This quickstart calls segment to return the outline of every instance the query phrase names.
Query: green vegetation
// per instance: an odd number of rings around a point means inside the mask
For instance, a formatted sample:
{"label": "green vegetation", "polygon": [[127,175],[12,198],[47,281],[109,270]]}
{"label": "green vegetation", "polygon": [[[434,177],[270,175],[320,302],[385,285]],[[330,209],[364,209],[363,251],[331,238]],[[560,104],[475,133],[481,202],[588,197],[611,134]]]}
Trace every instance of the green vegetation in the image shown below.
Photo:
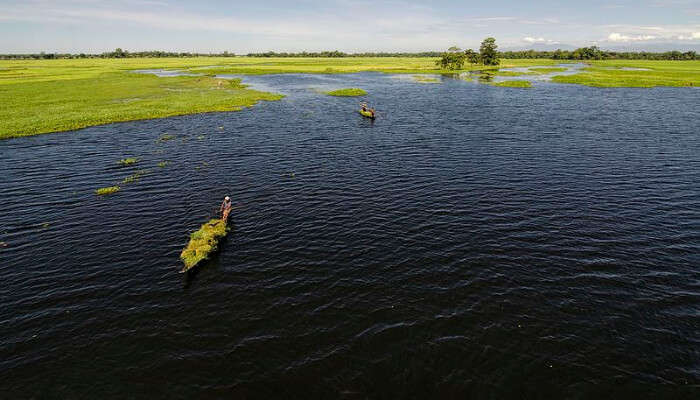
{"label": "green vegetation", "polygon": [[139,159],[132,157],[128,158],[122,159],[118,162],[121,166],[129,166],[135,164],[139,161]]}
{"label": "green vegetation", "polygon": [[207,259],[218,247],[219,241],[227,235],[229,229],[224,221],[220,219],[212,219],[198,230],[190,235],[190,240],[187,246],[181,253],[180,257],[184,263],[183,272],[193,268],[203,260]]}
{"label": "green vegetation", "polygon": [[128,184],[138,182],[138,181],[142,175],[143,176],[147,172],[144,170],[140,170],[135,173],[127,177],[122,180],[122,184]]}
{"label": "green vegetation", "polygon": [[170,164],[170,161],[162,161],[157,164],[158,167],[163,168]]}
{"label": "green vegetation", "polygon": [[504,81],[495,83],[492,83],[493,86],[505,87],[516,88],[528,88],[532,87],[532,85],[529,81],[521,80],[512,80],[508,81]]}
{"label": "green vegetation", "polygon": [[121,186],[110,186],[112,187],[108,187],[100,188],[95,191],[98,196],[100,196],[109,195],[117,192],[121,190]]}
{"label": "green vegetation", "polygon": [[229,80],[223,86],[218,83],[222,80],[207,77],[158,77],[154,75],[131,73],[128,69],[137,69],[142,66],[157,67],[166,67],[176,61],[182,66],[192,66],[202,60],[158,60],[159,64],[147,59],[129,60],[122,64],[120,60],[81,60],[0,61],[0,87],[0,139],[71,130],[107,123],[206,112],[239,110],[243,107],[250,106],[261,100],[279,100],[282,96],[248,89],[237,80]]}
{"label": "green vegetation", "polygon": [[368,94],[365,90],[357,88],[347,88],[345,89],[341,89],[332,91],[324,92],[326,94],[332,96],[342,97],[346,97],[363,96]]}
{"label": "green vegetation", "polygon": [[175,139],[175,136],[170,134],[163,134],[156,140],[159,142],[165,142],[170,140]]}
{"label": "green vegetation", "polygon": [[567,68],[561,67],[534,67],[529,69],[531,73],[536,74],[548,74],[553,73],[564,72],[568,70]]}
{"label": "green vegetation", "polygon": [[441,83],[441,80],[435,77],[417,75],[415,75],[411,77],[415,82],[432,84],[437,83]]}
{"label": "green vegetation", "polygon": [[[207,76],[158,77],[151,74],[137,74],[130,71],[155,68],[200,72],[204,66],[208,74],[333,73],[351,73],[363,71],[409,74],[434,74],[517,67],[553,66],[558,64],[560,59],[503,59],[500,66],[475,64],[476,53],[462,52],[469,64],[453,70],[443,69],[435,64],[436,58],[426,57],[346,57],[312,58],[272,57],[259,58],[245,57],[147,58],[6,60],[0,62],[0,139],[77,129],[107,123],[206,112],[238,110],[264,100],[279,100],[282,96],[249,89],[238,80],[224,80]],[[604,87],[700,86],[700,61],[686,61],[592,60],[590,67],[579,74],[555,77],[553,81]],[[647,68],[651,71],[622,71],[618,67]],[[597,58],[598,53],[589,51],[576,53]],[[485,63],[483,55],[479,55],[480,62]],[[551,70],[539,70],[548,73],[558,72]]]}
{"label": "green vegetation", "polygon": [[[551,79],[555,82],[562,83],[579,84],[597,87],[645,87],[666,86],[679,87],[700,86],[700,61],[646,61],[617,60],[613,61],[592,61],[590,67],[584,69],[582,73],[565,76],[556,76]],[[619,68],[643,68],[649,70],[625,70]]]}
{"label": "green vegetation", "polygon": [[483,40],[481,44],[480,49],[479,58],[481,63],[486,66],[492,66],[499,65],[500,61],[495,38],[490,37]]}

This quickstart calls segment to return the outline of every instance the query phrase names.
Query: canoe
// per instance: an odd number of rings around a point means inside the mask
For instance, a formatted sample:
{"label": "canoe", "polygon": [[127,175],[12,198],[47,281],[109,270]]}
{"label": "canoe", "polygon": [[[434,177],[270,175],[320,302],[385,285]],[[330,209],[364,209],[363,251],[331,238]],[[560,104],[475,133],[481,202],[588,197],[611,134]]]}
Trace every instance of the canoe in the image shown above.
{"label": "canoe", "polygon": [[213,219],[203,225],[200,229],[190,235],[190,240],[187,247],[183,250],[180,256],[184,263],[184,268],[180,271],[184,273],[194,268],[204,260],[208,259],[218,248],[219,242],[226,237],[230,229],[222,219]]}
{"label": "canoe", "polygon": [[377,116],[373,115],[370,111],[367,111],[359,110],[359,113],[365,117],[373,119]]}

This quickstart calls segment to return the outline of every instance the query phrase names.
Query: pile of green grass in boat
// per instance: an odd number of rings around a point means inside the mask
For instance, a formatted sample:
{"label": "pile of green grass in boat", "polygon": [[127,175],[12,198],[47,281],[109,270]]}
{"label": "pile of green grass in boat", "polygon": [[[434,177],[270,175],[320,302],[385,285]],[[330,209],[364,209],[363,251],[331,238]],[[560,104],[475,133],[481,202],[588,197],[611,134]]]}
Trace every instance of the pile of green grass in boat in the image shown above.
{"label": "pile of green grass in boat", "polygon": [[331,96],[344,97],[364,96],[368,93],[364,90],[359,88],[346,88],[332,91],[324,92],[326,94]]}
{"label": "pile of green grass in boat", "polygon": [[496,83],[493,83],[492,85],[501,87],[520,88],[531,88],[532,84],[528,81],[520,80],[512,80],[510,81],[504,81]]}
{"label": "pile of green grass in boat", "polygon": [[191,269],[203,260],[207,259],[213,252],[217,250],[219,242],[228,233],[228,228],[225,222],[220,219],[213,219],[203,225],[200,229],[190,235],[190,240],[187,246],[181,253],[180,257],[183,261],[185,266],[183,271]]}
{"label": "pile of green grass in boat", "polygon": [[137,158],[131,157],[129,158],[121,159],[118,163],[122,166],[129,166],[135,164],[139,161]]}
{"label": "pile of green grass in boat", "polygon": [[110,187],[100,188],[95,191],[98,196],[100,196],[109,195],[117,192],[121,190],[121,186],[112,186]]}

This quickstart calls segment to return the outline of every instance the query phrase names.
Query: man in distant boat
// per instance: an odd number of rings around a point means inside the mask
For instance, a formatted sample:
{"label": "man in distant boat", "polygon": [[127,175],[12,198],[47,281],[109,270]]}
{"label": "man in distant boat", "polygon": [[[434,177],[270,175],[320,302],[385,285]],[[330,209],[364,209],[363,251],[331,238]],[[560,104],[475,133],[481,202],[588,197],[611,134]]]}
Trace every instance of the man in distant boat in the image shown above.
{"label": "man in distant boat", "polygon": [[231,200],[229,196],[226,196],[222,204],[221,203],[220,211],[222,214],[222,220],[226,223],[227,223],[228,217],[230,212],[232,208],[232,205]]}

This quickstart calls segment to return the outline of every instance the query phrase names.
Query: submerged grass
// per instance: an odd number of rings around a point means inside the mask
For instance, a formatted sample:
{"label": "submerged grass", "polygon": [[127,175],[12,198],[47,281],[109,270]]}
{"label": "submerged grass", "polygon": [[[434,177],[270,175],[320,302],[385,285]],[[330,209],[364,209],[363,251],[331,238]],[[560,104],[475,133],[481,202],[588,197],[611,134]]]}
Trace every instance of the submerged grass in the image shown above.
{"label": "submerged grass", "polygon": [[364,96],[368,94],[365,90],[358,88],[346,88],[332,91],[324,92],[326,94],[331,96],[342,97],[347,97]]}
{"label": "submerged grass", "polygon": [[109,195],[117,192],[121,190],[120,186],[110,186],[112,187],[108,187],[100,188],[95,191],[98,196],[100,196]]}
{"label": "submerged grass", "polygon": [[413,75],[415,76],[412,76],[413,81],[421,83],[428,83],[430,84],[441,83],[440,79],[434,77],[418,75]]}
{"label": "submerged grass", "polygon": [[181,253],[180,257],[184,263],[183,272],[193,268],[203,260],[207,259],[211,254],[217,250],[219,241],[227,235],[229,229],[222,219],[213,219],[201,226],[199,230],[191,234],[189,243]]}
{"label": "submerged grass", "polygon": [[491,84],[494,86],[504,87],[517,88],[531,88],[532,84],[528,81],[524,80],[511,80],[509,81],[505,81],[494,83]]}

